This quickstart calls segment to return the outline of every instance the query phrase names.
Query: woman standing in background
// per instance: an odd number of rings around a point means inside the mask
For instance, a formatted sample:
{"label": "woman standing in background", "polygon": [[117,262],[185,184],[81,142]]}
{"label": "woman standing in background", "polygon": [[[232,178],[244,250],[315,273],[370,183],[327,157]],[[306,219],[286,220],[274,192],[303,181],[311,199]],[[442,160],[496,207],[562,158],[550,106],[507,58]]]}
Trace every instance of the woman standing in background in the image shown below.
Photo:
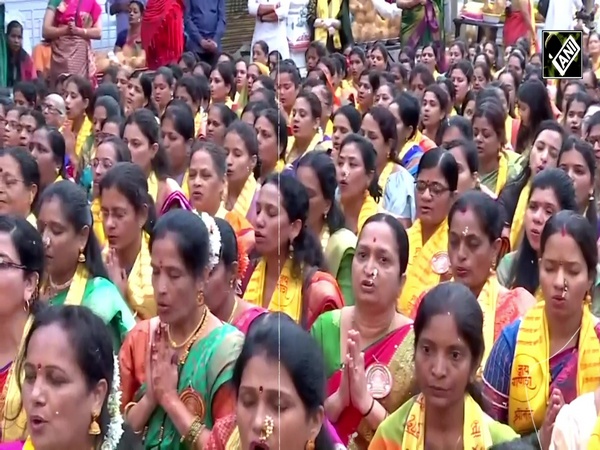
{"label": "woman standing in background", "polygon": [[101,20],[102,10],[96,0],[49,0],[44,17],[42,31],[42,38],[51,42],[52,50],[52,55],[49,75],[51,84],[54,85],[61,74],[81,75],[89,79],[95,87],[96,70],[94,53],[91,46],[91,39],[101,40]]}

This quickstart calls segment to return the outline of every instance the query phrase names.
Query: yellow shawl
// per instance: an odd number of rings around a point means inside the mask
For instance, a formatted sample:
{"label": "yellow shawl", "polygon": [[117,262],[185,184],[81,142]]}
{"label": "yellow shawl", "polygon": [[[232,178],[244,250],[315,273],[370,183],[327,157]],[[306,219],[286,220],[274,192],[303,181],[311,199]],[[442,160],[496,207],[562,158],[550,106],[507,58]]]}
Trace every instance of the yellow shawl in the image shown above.
{"label": "yellow shawl", "polygon": [[440,224],[434,233],[424,245],[422,241],[422,227],[420,219],[417,219],[408,231],[409,245],[409,260],[406,273],[406,281],[399,298],[398,305],[399,311],[406,316],[411,316],[417,300],[422,293],[440,283],[440,275],[434,272],[432,265],[435,255],[445,253],[447,258],[448,240],[448,224],[446,219]]}
{"label": "yellow shawl", "polygon": [[484,367],[488,357],[492,349],[495,339],[495,335],[496,311],[498,298],[500,291],[500,285],[495,274],[488,278],[478,297],[478,301],[483,313],[484,322],[483,323],[483,334],[485,347],[481,367]]}
{"label": "yellow shawl", "polygon": [[[545,311],[545,302],[538,302],[523,318],[519,328],[511,373],[511,379],[509,395],[509,425],[520,434],[530,432],[535,427],[539,429],[544,419],[547,403],[549,396],[550,374],[549,359],[549,339],[548,328]],[[584,306],[578,345],[577,390],[577,396],[596,390],[600,382],[600,344],[594,328],[596,320],[587,306]]]}
{"label": "yellow shawl", "polygon": [[30,213],[27,217],[26,219],[33,227],[37,229],[37,220],[36,216],[32,213]]}
{"label": "yellow shawl", "polygon": [[357,224],[357,235],[360,233],[366,221],[371,217],[379,212],[379,207],[377,203],[371,195],[368,192],[365,197],[359,213]]}
{"label": "yellow shawl", "polygon": [[[276,286],[268,305],[268,310],[274,312],[282,312],[287,314],[297,322],[301,320],[302,306],[302,280],[292,275],[292,260],[288,258],[284,263]],[[248,302],[258,306],[263,306],[264,289],[266,274],[266,262],[261,258],[252,275],[243,298]]]}
{"label": "yellow shawl", "polygon": [[498,169],[496,186],[494,191],[497,196],[500,192],[505,185],[507,181],[508,175],[508,159],[506,154],[504,151],[500,151],[499,156],[499,164]]}
{"label": "yellow shawl", "polygon": [[600,416],[598,416],[591,435],[589,440],[587,449],[590,450],[596,450],[600,449]]}
{"label": "yellow shawl", "polygon": [[240,193],[237,198],[232,210],[235,211],[245,218],[248,214],[252,205],[252,202],[257,190],[258,184],[253,174],[250,174],[245,183]]}
{"label": "yellow shawl", "polygon": [[[463,443],[462,448],[472,450],[485,450],[493,445],[492,436],[486,423],[492,421],[470,395],[466,394],[464,398],[464,410]],[[425,420],[426,408],[424,394],[419,394],[413,404],[409,412],[403,435],[401,448],[404,450],[423,450],[425,447]]]}
{"label": "yellow shawl", "polygon": [[190,200],[189,181],[189,170],[186,170],[181,185],[181,189],[187,199]]}
{"label": "yellow shawl", "polygon": [[149,248],[149,235],[143,232],[140,251],[135,261],[128,278],[126,297],[133,312],[140,316],[143,319],[149,319],[157,315],[157,311],[152,282],[152,273],[151,260]]}
{"label": "yellow shawl", "polygon": [[100,199],[96,198],[91,202],[91,210],[93,218],[93,230],[101,248],[104,248],[106,241],[103,224],[101,209],[101,203]]}
{"label": "yellow shawl", "polygon": [[86,114],[84,121],[77,135],[76,140],[75,146],[76,156],[80,157],[84,146],[87,139],[92,133],[93,129],[93,124],[89,119]]}
{"label": "yellow shawl", "polygon": [[86,266],[82,263],[79,263],[76,271],[73,278],[70,286],[65,300],[64,305],[70,305],[81,306],[85,289],[89,276]]}
{"label": "yellow shawl", "polygon": [[239,450],[241,446],[239,430],[237,426],[236,426],[229,437],[226,444],[225,449],[226,450]]}
{"label": "yellow shawl", "polygon": [[378,183],[381,189],[384,190],[388,179],[391,174],[392,174],[396,164],[391,161],[388,161],[385,166],[384,168],[379,176]]}
{"label": "yellow shawl", "polygon": [[313,137],[306,150],[302,155],[298,155],[295,159],[290,159],[295,146],[295,138],[292,136],[288,138],[288,143],[286,151],[286,155],[285,159],[287,164],[292,164],[295,160],[299,159],[307,153],[314,150],[321,142],[323,138],[321,133],[317,132]]}
{"label": "yellow shawl", "polygon": [[156,203],[158,195],[158,183],[159,183],[155,173],[153,170],[147,180],[148,186],[148,192],[155,203]]}
{"label": "yellow shawl", "polygon": [[[316,9],[318,19],[324,19],[322,20],[332,19],[336,20],[341,8],[342,2],[341,0],[332,0],[328,2],[328,0],[317,0]],[[315,40],[319,41],[326,45],[329,34],[327,28],[314,27]],[[333,36],[333,44],[335,49],[341,50],[341,42],[339,30],[336,30]]]}
{"label": "yellow shawl", "polygon": [[1,435],[4,442],[11,442],[23,439],[25,436],[27,424],[25,411],[22,408],[21,395],[19,385],[19,380],[14,375],[14,368],[20,366],[25,354],[25,339],[31,328],[33,321],[33,316],[30,315],[26,322],[18,352],[15,359],[11,365],[4,389],[5,395],[5,402],[3,406]]}
{"label": "yellow shawl", "polygon": [[531,187],[531,179],[523,188],[519,196],[515,210],[510,231],[510,239],[511,251],[516,250],[522,238],[522,232],[524,220],[524,216],[527,209]]}

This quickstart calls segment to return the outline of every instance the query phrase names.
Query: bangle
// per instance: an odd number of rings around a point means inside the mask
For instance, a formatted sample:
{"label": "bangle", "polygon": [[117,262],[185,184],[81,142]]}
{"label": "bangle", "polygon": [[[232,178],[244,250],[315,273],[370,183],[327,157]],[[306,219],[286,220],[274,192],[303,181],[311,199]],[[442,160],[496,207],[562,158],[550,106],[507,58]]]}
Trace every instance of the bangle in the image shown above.
{"label": "bangle", "polygon": [[366,413],[362,415],[365,417],[369,416],[373,409],[375,404],[375,400],[376,399],[372,398],[372,402],[370,407]]}
{"label": "bangle", "polygon": [[83,30],[84,36],[87,36],[87,29],[84,28]]}
{"label": "bangle", "polygon": [[186,435],[181,437],[180,442],[181,443],[187,442],[191,444],[195,443],[202,430],[204,427],[199,416],[196,416],[190,427],[190,429]]}
{"label": "bangle", "polygon": [[136,405],[137,405],[137,402],[129,402],[125,407],[123,410],[123,416],[126,418],[130,410]]}

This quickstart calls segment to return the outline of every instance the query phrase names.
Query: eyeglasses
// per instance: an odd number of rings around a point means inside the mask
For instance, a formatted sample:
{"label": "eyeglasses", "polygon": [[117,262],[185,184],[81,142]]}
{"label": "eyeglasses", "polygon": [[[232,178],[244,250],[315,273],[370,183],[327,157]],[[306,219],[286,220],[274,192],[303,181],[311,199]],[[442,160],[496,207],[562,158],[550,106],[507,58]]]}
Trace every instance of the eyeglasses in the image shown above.
{"label": "eyeglasses", "polygon": [[19,264],[13,262],[9,260],[2,257],[0,257],[0,270],[10,269],[14,269],[25,270],[26,266]]}
{"label": "eyeglasses", "polygon": [[10,189],[11,188],[15,186],[19,183],[24,183],[24,181],[14,177],[12,175],[5,173],[1,174],[0,175],[0,186],[3,186]]}
{"label": "eyeglasses", "polygon": [[94,169],[100,166],[106,170],[107,170],[113,167],[114,163],[113,161],[107,158],[100,158],[102,159],[97,158],[93,158],[91,162],[91,165]]}
{"label": "eyeglasses", "polygon": [[422,180],[418,180],[414,182],[416,191],[422,194],[428,189],[432,196],[437,196],[442,194],[450,190],[447,186],[437,182],[431,182]]}

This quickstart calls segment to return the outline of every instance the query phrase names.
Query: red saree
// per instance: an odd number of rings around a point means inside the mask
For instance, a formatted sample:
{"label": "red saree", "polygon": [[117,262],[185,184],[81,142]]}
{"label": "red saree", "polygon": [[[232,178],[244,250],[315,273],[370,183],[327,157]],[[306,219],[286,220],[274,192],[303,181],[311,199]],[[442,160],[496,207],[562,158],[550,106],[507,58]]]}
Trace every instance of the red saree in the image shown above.
{"label": "red saree", "polygon": [[[414,342],[413,324],[408,324],[390,333],[379,341],[368,348],[364,352],[365,368],[377,363],[386,365],[392,374],[393,384],[390,395],[379,401],[390,414],[401,406],[408,399],[416,393],[416,387],[413,382],[414,374],[413,364]],[[347,447],[351,438],[358,448],[366,449],[375,432],[366,423],[361,413],[352,406],[348,406],[340,415],[337,422],[332,424],[337,432],[343,444]],[[330,396],[338,390],[341,380],[341,370],[337,370],[328,380],[327,395]]]}
{"label": "red saree", "polygon": [[155,70],[162,66],[177,62],[183,52],[184,44],[183,15],[184,9],[181,0],[149,0],[142,18],[141,33],[141,38],[142,46],[146,53],[147,67],[151,70]]}

